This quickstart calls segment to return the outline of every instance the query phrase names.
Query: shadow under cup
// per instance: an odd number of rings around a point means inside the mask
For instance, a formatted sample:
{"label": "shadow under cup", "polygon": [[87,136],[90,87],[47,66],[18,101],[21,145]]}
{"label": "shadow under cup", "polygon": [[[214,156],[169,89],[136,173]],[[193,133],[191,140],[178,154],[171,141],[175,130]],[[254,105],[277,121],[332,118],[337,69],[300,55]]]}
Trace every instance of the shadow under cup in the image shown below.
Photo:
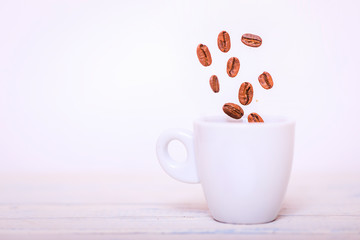
{"label": "shadow under cup", "polygon": [[[158,159],[164,170],[171,176],[181,181],[193,183],[201,183],[211,214],[216,220],[227,223],[248,224],[263,223],[273,221],[279,213],[288,183],[292,164],[294,145],[295,121],[279,116],[263,116],[264,123],[249,123],[243,120],[233,120],[225,116],[213,116],[199,119],[194,121],[194,132],[181,129],[171,129],[163,133],[159,138],[157,148]],[[168,153],[167,148],[168,143],[176,138],[185,145],[188,154],[185,162],[180,163],[172,160]]]}

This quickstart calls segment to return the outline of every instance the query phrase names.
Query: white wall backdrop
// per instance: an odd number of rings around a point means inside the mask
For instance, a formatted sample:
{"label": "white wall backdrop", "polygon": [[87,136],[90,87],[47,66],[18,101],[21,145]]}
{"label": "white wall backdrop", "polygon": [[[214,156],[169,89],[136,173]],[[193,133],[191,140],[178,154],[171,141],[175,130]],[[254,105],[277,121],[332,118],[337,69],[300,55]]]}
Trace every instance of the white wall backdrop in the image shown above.
{"label": "white wall backdrop", "polygon": [[[294,171],[360,171],[360,165],[360,95],[360,78],[358,72],[360,65],[360,18],[358,1],[154,1],[45,1],[0,1],[0,172],[107,171],[159,171],[155,153],[155,141],[161,131],[170,127],[192,128],[192,119],[205,114],[222,114],[221,106],[226,102],[236,101],[238,88],[243,81],[257,82],[256,77],[264,71],[270,71],[276,84],[270,92],[255,86],[257,101],[244,110],[287,115],[297,118],[297,129]],[[206,43],[213,55],[213,65],[206,69],[198,62],[195,51],[199,43]],[[233,48],[226,54],[219,52],[216,43],[217,34],[223,30],[229,31]],[[263,38],[263,45],[257,49],[248,48],[241,43],[241,35],[248,32],[258,34]],[[227,78],[225,71],[226,60],[236,55],[241,61],[239,76],[234,79]],[[217,74],[221,82],[221,91],[218,95],[211,92],[207,81],[212,74]],[[173,147],[175,157],[185,154],[178,147]]]}

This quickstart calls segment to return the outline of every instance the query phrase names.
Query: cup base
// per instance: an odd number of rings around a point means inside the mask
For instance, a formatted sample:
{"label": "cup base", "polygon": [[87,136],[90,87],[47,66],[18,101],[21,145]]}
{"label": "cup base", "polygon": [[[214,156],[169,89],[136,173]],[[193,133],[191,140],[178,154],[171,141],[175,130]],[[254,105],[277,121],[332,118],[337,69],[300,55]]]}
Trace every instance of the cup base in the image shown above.
{"label": "cup base", "polygon": [[252,221],[243,221],[239,222],[235,221],[229,221],[221,219],[216,219],[216,218],[212,216],[213,219],[218,222],[226,224],[230,224],[243,225],[249,225],[264,224],[274,222],[278,217],[277,215],[276,217],[269,220]]}

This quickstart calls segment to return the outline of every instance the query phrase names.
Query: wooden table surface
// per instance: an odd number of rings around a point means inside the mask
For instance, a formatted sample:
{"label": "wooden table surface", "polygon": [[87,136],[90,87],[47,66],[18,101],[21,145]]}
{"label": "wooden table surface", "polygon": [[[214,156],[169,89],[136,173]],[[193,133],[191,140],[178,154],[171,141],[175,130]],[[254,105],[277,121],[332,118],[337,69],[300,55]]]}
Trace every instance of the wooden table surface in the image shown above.
{"label": "wooden table surface", "polygon": [[200,184],[186,184],[178,182],[163,174],[103,174],[99,173],[89,174],[9,174],[0,176],[0,240],[23,239],[186,239],[350,239],[360,239],[360,174],[297,174],[293,172],[283,207],[277,220],[268,224],[248,225],[239,225],[225,224],[214,221],[209,214]]}

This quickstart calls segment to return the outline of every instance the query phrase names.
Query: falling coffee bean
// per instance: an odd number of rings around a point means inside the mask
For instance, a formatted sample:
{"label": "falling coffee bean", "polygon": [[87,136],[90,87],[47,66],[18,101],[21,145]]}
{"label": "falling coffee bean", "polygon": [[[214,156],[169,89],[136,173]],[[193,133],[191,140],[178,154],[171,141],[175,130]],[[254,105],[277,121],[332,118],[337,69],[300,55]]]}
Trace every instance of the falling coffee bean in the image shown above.
{"label": "falling coffee bean", "polygon": [[218,77],[216,75],[212,75],[210,78],[210,86],[211,88],[215,93],[219,92],[219,84]]}
{"label": "falling coffee bean", "polygon": [[244,115],[244,111],[243,110],[239,105],[232,103],[225,103],[223,107],[223,111],[229,116],[235,119],[239,119]]}
{"label": "falling coffee bean", "polygon": [[230,77],[234,77],[238,74],[240,67],[240,63],[239,59],[235,57],[232,57],[228,60],[227,65],[227,73]]}
{"label": "falling coffee bean", "polygon": [[261,46],[262,42],[262,41],[261,37],[260,37],[256,35],[247,33],[248,34],[243,34],[241,40],[244,44],[250,47],[257,47]]}
{"label": "falling coffee bean", "polygon": [[264,122],[262,118],[256,113],[252,113],[248,115],[248,121],[249,123],[260,122]]}
{"label": "falling coffee bean", "polygon": [[264,89],[271,89],[273,86],[273,80],[271,76],[268,72],[263,72],[258,78],[258,80],[261,85]]}
{"label": "falling coffee bean", "polygon": [[242,83],[239,90],[238,97],[239,100],[242,105],[249,105],[251,103],[253,96],[253,87],[250,82],[245,82],[243,83]]}
{"label": "falling coffee bean", "polygon": [[219,33],[217,41],[220,51],[225,52],[225,53],[229,51],[231,46],[230,38],[229,34],[225,31],[223,31]]}
{"label": "falling coffee bean", "polygon": [[211,65],[212,61],[211,55],[209,50],[207,46],[202,44],[199,44],[197,47],[197,55],[199,60],[202,65],[206,67]]}

